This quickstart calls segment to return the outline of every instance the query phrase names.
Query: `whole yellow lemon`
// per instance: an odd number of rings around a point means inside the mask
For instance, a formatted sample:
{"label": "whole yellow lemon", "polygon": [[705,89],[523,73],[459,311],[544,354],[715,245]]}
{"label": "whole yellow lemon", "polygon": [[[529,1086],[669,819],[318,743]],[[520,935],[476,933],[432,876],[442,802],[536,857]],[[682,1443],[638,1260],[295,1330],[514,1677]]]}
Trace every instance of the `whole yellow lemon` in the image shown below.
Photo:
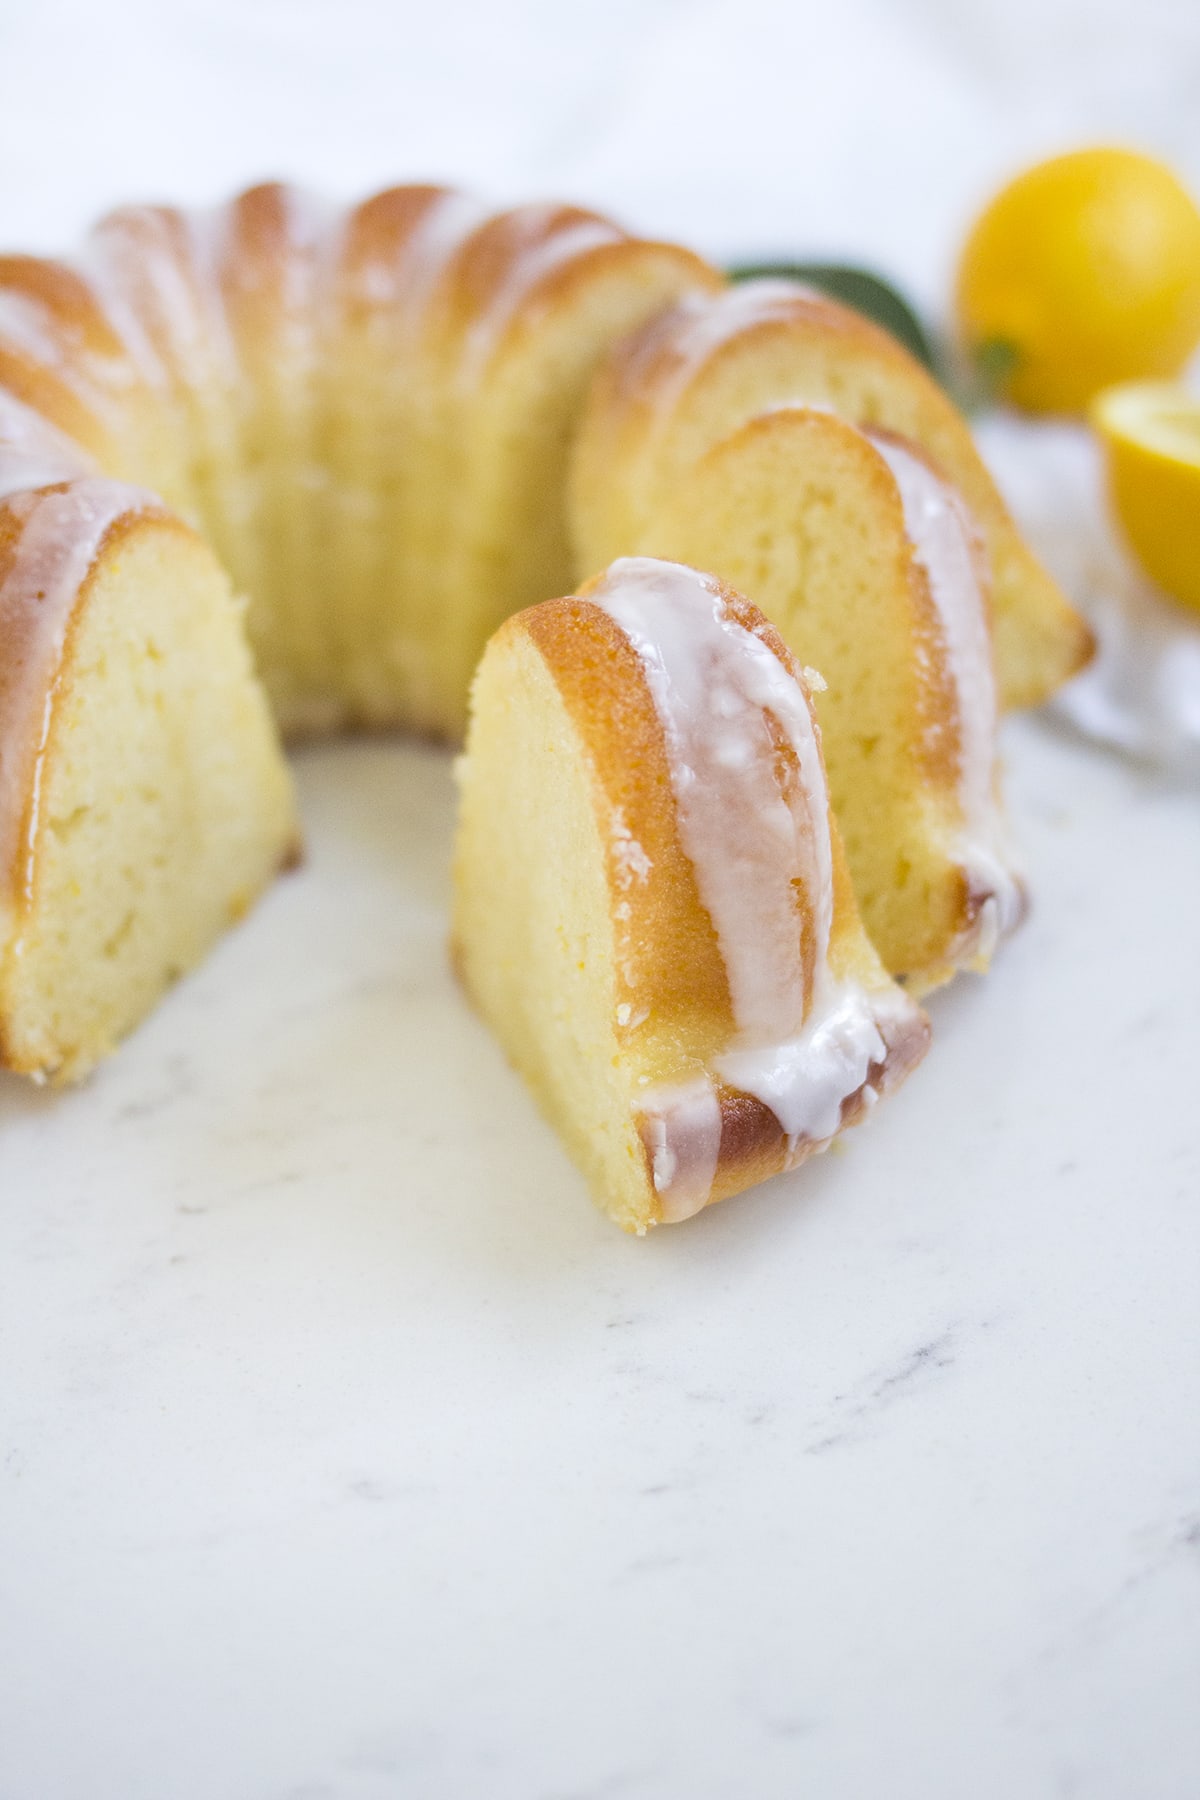
{"label": "whole yellow lemon", "polygon": [[1080,413],[1101,388],[1121,381],[1176,376],[1200,340],[1200,210],[1169,168],[1147,156],[1122,148],[1094,148],[1057,157],[1020,174],[986,207],[967,239],[959,264],[956,300],[960,328],[972,358],[993,370],[1000,392],[1020,406],[1039,412]]}

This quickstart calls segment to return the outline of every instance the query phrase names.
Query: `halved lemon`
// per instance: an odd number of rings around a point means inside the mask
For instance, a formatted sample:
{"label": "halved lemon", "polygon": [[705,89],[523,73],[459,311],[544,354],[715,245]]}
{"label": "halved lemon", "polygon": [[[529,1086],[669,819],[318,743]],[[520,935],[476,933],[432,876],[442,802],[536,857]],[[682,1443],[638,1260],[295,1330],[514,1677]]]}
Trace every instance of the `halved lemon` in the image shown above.
{"label": "halved lemon", "polygon": [[1106,446],[1110,495],[1124,533],[1141,566],[1156,584],[1178,600],[1200,612],[1200,398],[1173,383],[1128,383],[1107,389],[1095,401],[1091,417]]}

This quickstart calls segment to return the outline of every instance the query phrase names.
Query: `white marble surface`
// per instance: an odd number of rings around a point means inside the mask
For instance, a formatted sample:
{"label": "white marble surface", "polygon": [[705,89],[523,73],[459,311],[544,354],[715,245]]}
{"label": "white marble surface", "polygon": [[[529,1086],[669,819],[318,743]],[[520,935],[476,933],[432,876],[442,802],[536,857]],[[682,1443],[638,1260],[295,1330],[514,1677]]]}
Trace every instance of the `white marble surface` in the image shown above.
{"label": "white marble surface", "polygon": [[[936,1045],[922,1073],[844,1151],[677,1230],[630,1242],[591,1212],[572,1169],[452,987],[443,952],[450,790],[447,760],[419,748],[367,744],[307,754],[299,764],[312,855],[84,1091],[54,1096],[0,1081],[0,1800],[877,1800],[1193,1800],[1200,1787],[1200,1141],[1194,1088],[1200,1007],[1200,835],[1190,795],[1027,722],[1012,732],[1014,806],[1037,908],[993,975],[934,999]],[[625,1],[421,7],[309,0],[46,0],[0,18],[0,231],[9,242],[57,247],[104,203],[145,193],[205,199],[272,170],[348,194],[389,178],[444,173],[506,195],[568,191],[719,251],[795,247],[872,257],[937,304],[958,230],[981,190],[1017,160],[1081,137],[1135,136],[1199,175],[1200,27],[1179,0],[1090,0]]]}
{"label": "white marble surface", "polygon": [[1012,743],[1015,800],[1038,898],[1034,918],[987,983],[967,980],[934,1002],[937,1042],[924,1071],[839,1154],[646,1242],[625,1239],[591,1211],[576,1176],[455,990],[442,953],[451,785],[443,756],[397,745],[328,749],[299,764],[313,855],[87,1088],[61,1097],[1,1086],[0,1791],[5,1800],[336,1800],[389,1796],[851,1796],[1190,1800],[1200,1766],[1199,1147],[1195,1113],[1200,855],[1194,796],[1157,791],[1120,765],[1024,724]]}

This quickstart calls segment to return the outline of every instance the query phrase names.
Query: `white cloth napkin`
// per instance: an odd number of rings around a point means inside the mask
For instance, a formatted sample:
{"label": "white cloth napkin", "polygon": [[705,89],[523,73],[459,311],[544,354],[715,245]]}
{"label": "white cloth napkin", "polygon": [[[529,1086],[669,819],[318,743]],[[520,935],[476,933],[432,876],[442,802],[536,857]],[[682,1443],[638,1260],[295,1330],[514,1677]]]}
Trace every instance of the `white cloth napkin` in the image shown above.
{"label": "white cloth napkin", "polygon": [[1106,503],[1101,449],[1083,426],[1026,420],[1014,414],[996,412],[975,423],[980,448],[1030,544],[1095,629],[1100,644],[1094,663],[1055,697],[1051,710],[1086,736],[1177,777],[1200,783],[1200,619],[1158,593],[1138,570],[1119,541]]}

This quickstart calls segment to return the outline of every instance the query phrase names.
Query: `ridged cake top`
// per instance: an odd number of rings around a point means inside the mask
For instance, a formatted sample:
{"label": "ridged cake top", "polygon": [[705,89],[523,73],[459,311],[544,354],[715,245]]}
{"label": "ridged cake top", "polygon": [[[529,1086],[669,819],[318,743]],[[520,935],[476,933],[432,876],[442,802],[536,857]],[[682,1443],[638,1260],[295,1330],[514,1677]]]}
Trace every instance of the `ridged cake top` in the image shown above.
{"label": "ridged cake top", "polygon": [[836,976],[829,960],[834,924],[834,871],[828,796],[818,734],[804,683],[766,640],[735,615],[719,583],[689,568],[644,557],[618,560],[587,596],[618,624],[640,659],[666,744],[680,840],[695,872],[699,896],[713,923],[726,969],[734,1027],[732,1040],[710,1069],[684,1085],[657,1088],[642,1098],[643,1129],[665,1218],[674,1221],[700,1210],[711,1194],[721,1143],[720,1081],[759,1100],[775,1114],[788,1140],[789,1154],[822,1146],[838,1132],[844,1103],[860,1093],[888,1059],[881,1023],[916,1011],[895,989],[872,991]]}
{"label": "ridged cake top", "polygon": [[785,278],[765,277],[736,283],[713,295],[684,296],[670,321],[674,351],[679,363],[677,381],[680,386],[725,343],[745,332],[775,321],[787,322],[814,303],[821,305],[823,296],[811,286]]}
{"label": "ridged cake top", "polygon": [[[324,388],[314,375],[364,316],[381,315],[388,349],[437,327],[444,337],[458,394],[483,381],[513,332],[547,310],[610,249],[636,267],[650,246],[594,213],[567,205],[529,205],[501,212],[452,189],[411,186],[388,190],[344,210],[288,185],[267,183],[206,211],[133,204],[103,218],[73,261],[0,256],[0,890],[17,849],[46,698],[37,683],[52,681],[73,601],[116,517],[156,505],[148,493],[107,480],[119,474],[158,488],[212,537],[238,584],[270,608],[272,584],[286,590],[288,573],[312,566],[317,527],[339,526],[341,511],[321,508],[330,492]],[[277,503],[263,442],[269,441],[309,503],[286,508]]]}

